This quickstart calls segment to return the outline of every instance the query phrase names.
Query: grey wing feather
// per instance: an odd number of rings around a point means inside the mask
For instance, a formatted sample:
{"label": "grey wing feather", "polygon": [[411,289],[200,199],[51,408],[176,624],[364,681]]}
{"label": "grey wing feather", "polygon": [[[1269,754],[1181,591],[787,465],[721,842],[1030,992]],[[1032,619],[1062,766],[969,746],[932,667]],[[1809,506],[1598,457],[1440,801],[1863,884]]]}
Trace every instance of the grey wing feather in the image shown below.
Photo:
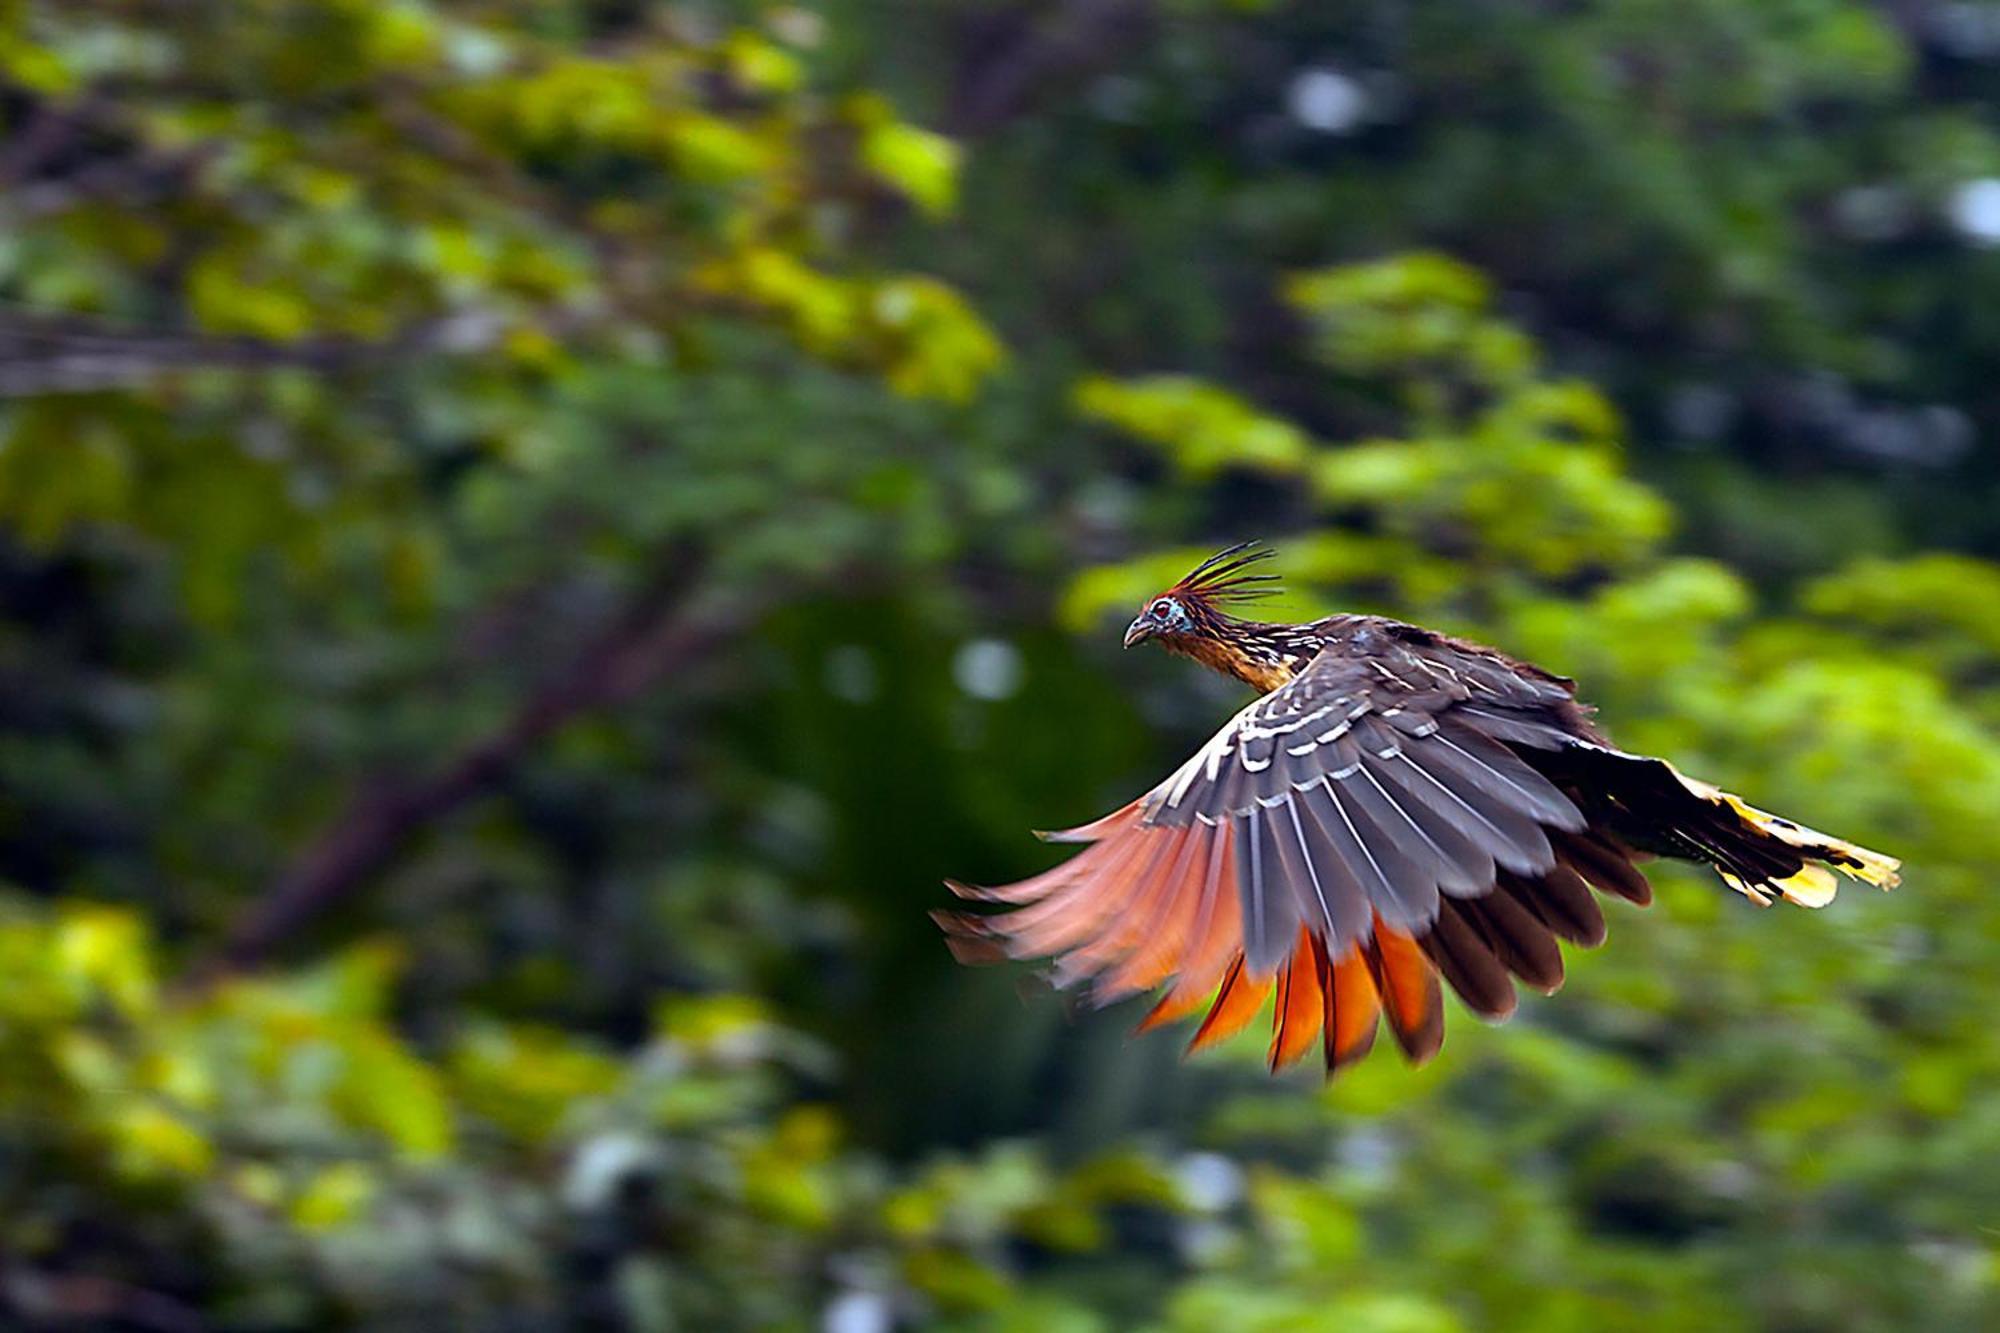
{"label": "grey wing feather", "polygon": [[1244,816],[1238,826],[1240,851],[1237,860],[1240,900],[1242,904],[1246,967],[1253,977],[1268,975],[1291,954],[1299,924],[1299,900],[1285,870],[1285,858],[1278,841],[1282,814],[1259,807]]}
{"label": "grey wing feather", "polygon": [[1235,873],[1248,971],[1266,976],[1290,955],[1302,922],[1336,957],[1370,937],[1376,916],[1398,932],[1419,935],[1438,930],[1445,898],[1475,900],[1494,893],[1496,878],[1515,877],[1523,892],[1493,914],[1476,912],[1451,918],[1449,941],[1438,941],[1456,976],[1492,1006],[1503,1000],[1493,976],[1513,967],[1538,985],[1560,978],[1559,955],[1552,963],[1543,944],[1553,934],[1575,939],[1601,932],[1601,919],[1583,882],[1558,864],[1550,834],[1582,831],[1586,821],[1570,799],[1511,747],[1565,744],[1561,730],[1535,712],[1569,696],[1563,685],[1511,670],[1503,660],[1451,649],[1439,639],[1403,639],[1379,633],[1329,645],[1293,682],[1253,702],[1147,799],[1145,822],[1177,828],[1199,821],[1235,827]]}

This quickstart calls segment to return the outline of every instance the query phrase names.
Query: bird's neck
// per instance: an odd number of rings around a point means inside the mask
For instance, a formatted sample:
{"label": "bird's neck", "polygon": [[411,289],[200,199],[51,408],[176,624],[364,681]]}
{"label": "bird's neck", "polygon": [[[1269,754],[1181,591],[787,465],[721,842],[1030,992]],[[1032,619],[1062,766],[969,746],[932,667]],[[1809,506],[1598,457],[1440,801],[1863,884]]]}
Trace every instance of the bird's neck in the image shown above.
{"label": "bird's neck", "polygon": [[1317,655],[1323,638],[1312,626],[1230,619],[1207,634],[1164,637],[1162,645],[1222,674],[1238,679],[1265,694],[1286,685]]}

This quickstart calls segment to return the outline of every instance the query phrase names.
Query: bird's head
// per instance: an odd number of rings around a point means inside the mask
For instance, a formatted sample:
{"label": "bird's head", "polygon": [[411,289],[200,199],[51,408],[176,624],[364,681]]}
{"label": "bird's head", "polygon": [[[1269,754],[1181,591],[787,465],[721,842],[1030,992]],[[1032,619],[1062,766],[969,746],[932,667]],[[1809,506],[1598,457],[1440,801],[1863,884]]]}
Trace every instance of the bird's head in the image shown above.
{"label": "bird's head", "polygon": [[1213,555],[1175,584],[1148,600],[1126,631],[1123,644],[1128,647],[1153,638],[1169,649],[1186,652],[1202,641],[1223,638],[1235,622],[1220,609],[1225,605],[1246,602],[1273,594],[1276,575],[1246,572],[1252,565],[1276,555],[1272,549],[1246,541]]}
{"label": "bird's head", "polygon": [[1171,592],[1164,592],[1149,602],[1127,628],[1123,642],[1125,647],[1129,648],[1148,639],[1198,634],[1194,616],[1190,613],[1188,600]]}

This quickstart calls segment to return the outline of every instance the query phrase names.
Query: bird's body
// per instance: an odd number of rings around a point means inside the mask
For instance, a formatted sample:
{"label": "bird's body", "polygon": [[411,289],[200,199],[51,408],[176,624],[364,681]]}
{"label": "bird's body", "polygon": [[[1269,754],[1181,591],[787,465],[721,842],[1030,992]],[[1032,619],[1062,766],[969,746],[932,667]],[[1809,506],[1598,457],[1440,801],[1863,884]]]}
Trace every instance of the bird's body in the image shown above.
{"label": "bird's body", "polygon": [[1634,863],[1654,854],[1705,863],[1753,900],[1822,905],[1833,897],[1834,870],[1886,888],[1896,883],[1896,861],[1761,811],[1658,760],[1616,750],[1596,728],[1569,680],[1486,647],[1384,617],[1340,614],[1302,625],[1238,619],[1219,607],[1257,594],[1245,567],[1267,553],[1232,547],[1148,604],[1125,641],[1155,640],[1261,692],[1188,762],[1144,796],[1098,822],[1047,837],[1095,845],[1047,874],[995,890],[952,885],[962,896],[1012,905],[1006,914],[939,914],[960,955],[969,959],[1052,956],[1059,985],[1091,980],[1100,1003],[1167,985],[1144,1028],[1210,1008],[1193,1041],[1198,1047],[1242,1028],[1276,987],[1272,1064],[1295,1061],[1321,1033],[1329,1071],[1367,1052],[1382,1016],[1411,1060],[1427,1059],[1443,1040],[1440,976],[1480,1015],[1502,1018],[1514,1008],[1513,977],[1550,992],[1563,980],[1559,940],[1592,947],[1606,932],[1594,891],[1645,904],[1651,889]]}

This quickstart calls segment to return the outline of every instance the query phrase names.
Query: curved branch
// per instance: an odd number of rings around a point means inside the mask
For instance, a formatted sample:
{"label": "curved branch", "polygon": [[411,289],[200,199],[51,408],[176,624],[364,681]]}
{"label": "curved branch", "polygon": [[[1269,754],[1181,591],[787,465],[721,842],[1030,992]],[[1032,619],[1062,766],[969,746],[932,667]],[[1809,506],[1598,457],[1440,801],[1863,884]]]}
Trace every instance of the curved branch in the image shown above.
{"label": "curved branch", "polygon": [[695,598],[664,587],[639,597],[607,632],[583,648],[494,731],[470,743],[434,772],[409,784],[385,780],[367,785],[352,797],[347,808],[231,926],[219,950],[190,973],[196,988],[263,961],[286,939],[334,905],[362,890],[422,829],[491,789],[544,739],[581,714],[628,701],[660,679],[704,656],[750,621],[756,604],[742,599],[725,609],[692,605]]}
{"label": "curved branch", "polygon": [[[257,339],[147,333],[96,327],[77,321],[0,309],[0,399],[137,387],[173,371],[200,369],[263,369],[292,368],[328,372],[434,354],[467,355],[492,349],[514,324],[496,313],[473,310],[425,321],[393,337],[376,341],[313,337],[286,343]],[[557,338],[575,333],[587,320],[582,311],[564,309],[543,314],[542,327]]]}

